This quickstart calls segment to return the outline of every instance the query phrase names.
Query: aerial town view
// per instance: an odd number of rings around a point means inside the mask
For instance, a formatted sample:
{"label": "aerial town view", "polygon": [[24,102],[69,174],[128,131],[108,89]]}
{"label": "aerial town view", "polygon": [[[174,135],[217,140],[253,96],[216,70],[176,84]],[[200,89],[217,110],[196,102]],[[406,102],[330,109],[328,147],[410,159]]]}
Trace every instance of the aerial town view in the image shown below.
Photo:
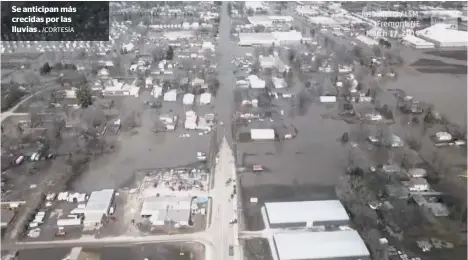
{"label": "aerial town view", "polygon": [[1,260],[405,260],[467,260],[467,16],[467,2],[413,2],[203,1],[119,2],[109,2],[108,41],[1,41]]}

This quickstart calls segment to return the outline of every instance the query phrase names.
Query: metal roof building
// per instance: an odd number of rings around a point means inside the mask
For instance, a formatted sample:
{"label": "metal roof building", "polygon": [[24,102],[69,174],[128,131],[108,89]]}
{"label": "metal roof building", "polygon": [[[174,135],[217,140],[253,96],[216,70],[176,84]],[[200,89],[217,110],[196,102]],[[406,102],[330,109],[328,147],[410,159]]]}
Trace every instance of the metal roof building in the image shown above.
{"label": "metal roof building", "polygon": [[241,46],[262,45],[272,45],[275,41],[275,40],[274,36],[270,33],[239,33],[239,43],[237,43]]}
{"label": "metal roof building", "polygon": [[104,190],[92,192],[86,205],[85,210],[85,216],[87,212],[98,212],[107,215],[113,199],[114,195],[114,190],[112,189],[102,189]]}
{"label": "metal roof building", "polygon": [[466,47],[468,44],[467,37],[468,39],[468,32],[464,31],[461,31],[451,27],[451,24],[437,24],[432,26],[416,32],[416,35],[420,38],[433,43],[438,47]]}
{"label": "metal roof building", "polygon": [[317,232],[283,233],[275,234],[274,239],[275,249],[273,253],[277,255],[279,260],[323,260],[327,259],[366,260],[370,259],[370,254],[366,246],[357,231],[353,230],[347,230],[345,231]]}
{"label": "metal roof building", "polygon": [[168,222],[180,225],[181,226],[185,226],[189,225],[191,211],[191,207],[192,197],[154,197],[152,198],[147,198],[143,203],[140,215],[143,217],[149,217],[152,224],[157,226],[162,225]]}
{"label": "metal roof building", "polygon": [[[288,202],[279,202],[265,203],[266,213],[270,227],[294,227],[317,226],[332,226],[347,225],[349,222],[349,217],[341,202],[338,200],[324,200],[322,201],[310,201]],[[294,211],[294,215],[290,213]]]}

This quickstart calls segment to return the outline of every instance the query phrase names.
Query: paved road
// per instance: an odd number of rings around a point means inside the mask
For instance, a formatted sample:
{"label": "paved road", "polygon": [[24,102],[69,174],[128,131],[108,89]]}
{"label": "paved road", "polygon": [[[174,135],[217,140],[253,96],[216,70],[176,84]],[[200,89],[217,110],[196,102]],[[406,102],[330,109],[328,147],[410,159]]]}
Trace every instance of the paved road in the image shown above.
{"label": "paved road", "polygon": [[211,224],[207,230],[208,233],[211,234],[216,250],[216,255],[215,259],[233,259],[233,256],[230,256],[229,251],[229,247],[233,247],[232,251],[235,256],[240,255],[236,252],[234,252],[234,243],[237,237],[235,235],[237,231],[237,224],[232,225],[228,222],[236,217],[235,206],[236,206],[231,198],[231,195],[233,190],[232,185],[226,186],[227,179],[235,177],[235,172],[234,157],[226,139],[227,138],[223,138],[219,154],[219,160],[215,170],[214,188],[211,193],[214,195],[212,199],[212,217]]}

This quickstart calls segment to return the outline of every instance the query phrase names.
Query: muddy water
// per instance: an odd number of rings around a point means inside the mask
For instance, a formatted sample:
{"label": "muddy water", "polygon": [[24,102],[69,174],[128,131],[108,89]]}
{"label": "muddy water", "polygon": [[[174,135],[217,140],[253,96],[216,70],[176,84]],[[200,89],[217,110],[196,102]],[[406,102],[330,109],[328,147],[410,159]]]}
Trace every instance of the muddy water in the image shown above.
{"label": "muddy water", "polygon": [[200,136],[195,133],[191,133],[191,137],[182,139],[178,135],[185,131],[179,128],[177,133],[162,133],[157,135],[151,131],[154,125],[154,120],[158,115],[151,110],[144,108],[144,100],[131,97],[125,99],[125,108],[136,113],[140,113],[139,119],[140,125],[132,130],[136,133],[126,132],[119,133],[119,142],[117,151],[109,155],[104,156],[90,162],[88,169],[78,179],[73,186],[76,191],[89,192],[100,189],[107,188],[119,188],[130,180],[136,170],[140,169],[174,167],[181,166],[196,162],[196,151],[208,151],[210,143],[210,135],[204,135]]}
{"label": "muddy water", "polygon": [[[101,260],[117,260],[140,259],[148,258],[153,260],[160,260],[165,259],[178,260],[201,259],[199,254],[199,252],[203,251],[202,246],[194,243],[187,244],[171,245],[151,245],[128,247],[111,247],[95,249],[83,249],[87,252],[99,254]],[[25,250],[19,252],[19,260],[64,260],[69,253],[71,249],[63,248],[65,249],[53,249]],[[193,253],[194,258],[191,258],[190,251],[195,247],[198,253]],[[184,255],[179,254],[181,251],[185,253]]]}

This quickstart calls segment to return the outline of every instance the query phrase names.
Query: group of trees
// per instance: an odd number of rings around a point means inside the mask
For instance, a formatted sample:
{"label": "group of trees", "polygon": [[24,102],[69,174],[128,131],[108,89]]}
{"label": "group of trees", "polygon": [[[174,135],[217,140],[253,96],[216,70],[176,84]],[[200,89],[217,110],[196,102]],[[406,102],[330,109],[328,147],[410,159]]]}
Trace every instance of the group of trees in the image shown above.
{"label": "group of trees", "polygon": [[393,113],[392,111],[387,104],[384,104],[382,107],[378,108],[377,109],[381,115],[387,119],[392,120],[393,120],[394,116],[393,118]]}
{"label": "group of trees", "polygon": [[40,71],[39,69],[41,75],[45,75],[49,73],[50,73],[50,72],[52,69],[48,62],[47,62],[45,63],[44,63],[42,67],[40,69]]}
{"label": "group of trees", "polygon": [[76,92],[76,97],[78,101],[78,102],[82,108],[86,108],[92,105],[93,103],[92,93],[91,88],[87,85],[83,85],[77,89]]}
{"label": "group of trees", "polygon": [[2,87],[1,106],[1,110],[2,112],[7,110],[11,108],[21,100],[21,98],[26,94],[15,84],[13,85],[8,86],[10,87]]}

